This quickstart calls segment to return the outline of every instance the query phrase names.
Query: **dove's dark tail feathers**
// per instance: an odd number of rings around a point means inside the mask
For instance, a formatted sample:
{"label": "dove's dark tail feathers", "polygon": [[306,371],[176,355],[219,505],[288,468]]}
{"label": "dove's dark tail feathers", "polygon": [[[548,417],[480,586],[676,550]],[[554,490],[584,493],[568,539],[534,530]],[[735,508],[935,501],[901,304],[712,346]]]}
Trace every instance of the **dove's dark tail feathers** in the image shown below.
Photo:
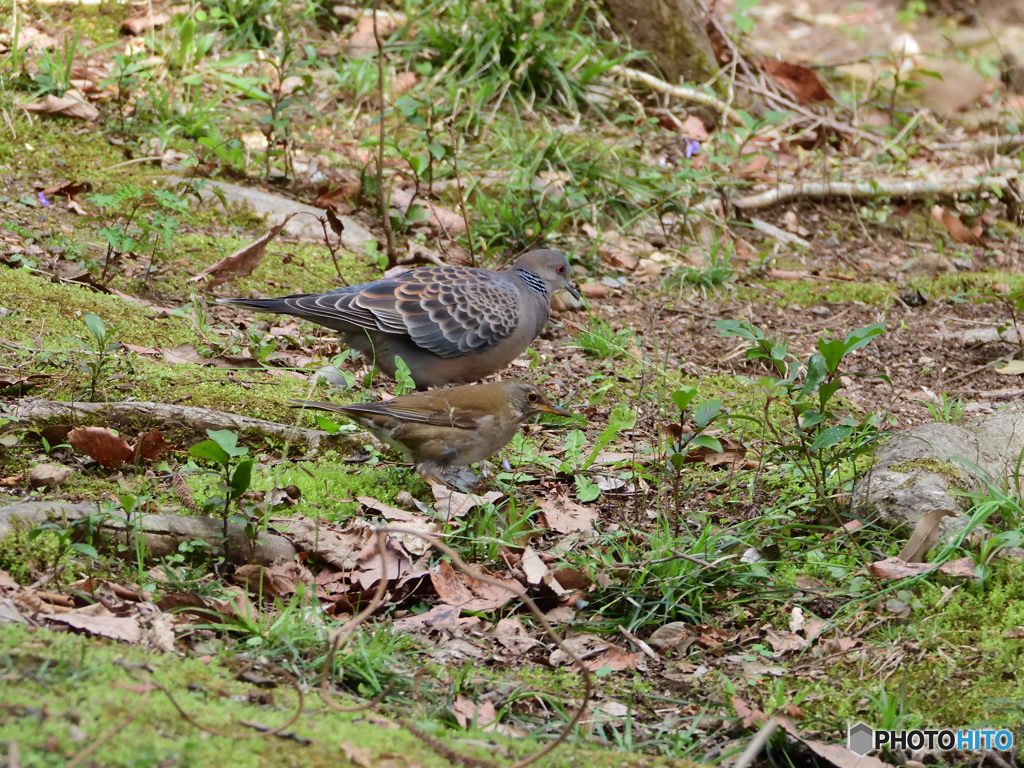
{"label": "dove's dark tail feathers", "polygon": [[290,314],[294,310],[284,298],[253,299],[235,298],[216,299],[218,304],[245,307],[243,308],[259,311],[280,314]]}

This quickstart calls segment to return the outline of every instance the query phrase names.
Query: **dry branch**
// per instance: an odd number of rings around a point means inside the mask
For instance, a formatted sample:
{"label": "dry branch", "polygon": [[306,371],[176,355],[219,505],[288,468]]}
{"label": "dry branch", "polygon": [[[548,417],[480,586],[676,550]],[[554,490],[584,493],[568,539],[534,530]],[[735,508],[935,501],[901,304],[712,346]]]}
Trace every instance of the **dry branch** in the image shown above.
{"label": "dry branch", "polygon": [[55,419],[65,419],[71,422],[87,420],[122,430],[136,430],[159,427],[164,434],[176,431],[186,431],[205,439],[207,430],[224,430],[257,432],[278,440],[289,440],[305,447],[307,451],[314,452],[324,441],[333,442],[338,438],[324,431],[294,427],[266,420],[189,406],[147,402],[79,403],[42,400],[22,400],[15,406],[13,415],[24,422],[53,424]]}
{"label": "dry branch", "polygon": [[[889,197],[906,199],[934,196],[948,196],[993,189],[1006,190],[1009,186],[1013,177],[987,177],[971,180],[915,181],[839,182],[810,182],[790,184],[784,183],[771,190],[743,198],[731,200],[731,204],[740,210],[749,211],[767,207],[794,199],[856,198],[867,199]],[[708,200],[691,208],[691,212],[710,213],[719,205],[719,200]]]}
{"label": "dry branch", "polygon": [[[147,552],[154,558],[176,553],[180,543],[198,539],[207,542],[214,553],[222,551],[223,535],[223,521],[218,518],[194,516],[160,515],[143,515],[132,522],[132,536],[141,535],[145,538]],[[73,522],[101,512],[99,503],[25,502],[0,508],[0,540],[4,539],[15,525],[34,526],[49,522]],[[275,533],[259,533],[251,559],[249,541],[241,524],[229,524],[228,555],[232,562],[243,564],[251,562],[268,566],[280,561],[294,558],[297,550],[286,537]],[[121,511],[107,511],[100,527],[102,534],[113,537],[123,537],[127,531],[126,515]]]}
{"label": "dry branch", "polygon": [[673,85],[661,79],[638,70],[616,64],[607,71],[629,82],[636,80],[641,82],[653,91],[686,101],[702,104],[713,108],[723,114],[734,124],[742,126],[743,121],[739,114],[727,104],[710,95],[689,87]]}

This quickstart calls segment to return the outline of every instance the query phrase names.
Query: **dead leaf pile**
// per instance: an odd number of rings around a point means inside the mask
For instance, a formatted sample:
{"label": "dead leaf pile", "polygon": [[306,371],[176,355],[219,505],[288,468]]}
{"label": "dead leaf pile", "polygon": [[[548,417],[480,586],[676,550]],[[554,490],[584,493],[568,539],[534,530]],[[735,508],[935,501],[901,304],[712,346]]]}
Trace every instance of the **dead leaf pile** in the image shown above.
{"label": "dead leaf pile", "polygon": [[109,428],[101,427],[77,427],[67,433],[67,442],[77,450],[87,455],[105,468],[113,469],[132,464],[139,460],[151,461],[171,450],[172,446],[164,440],[157,428],[139,436],[134,444],[129,444],[125,439]]}

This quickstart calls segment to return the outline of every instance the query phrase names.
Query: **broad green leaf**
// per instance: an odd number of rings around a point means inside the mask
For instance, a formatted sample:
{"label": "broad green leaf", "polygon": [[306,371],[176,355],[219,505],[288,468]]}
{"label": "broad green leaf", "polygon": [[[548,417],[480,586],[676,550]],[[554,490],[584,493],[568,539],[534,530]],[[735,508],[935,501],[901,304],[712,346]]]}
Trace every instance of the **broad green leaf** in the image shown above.
{"label": "broad green leaf", "polygon": [[698,435],[688,444],[692,446],[706,448],[714,451],[718,453],[723,453],[723,448],[721,443],[717,438],[707,435]]}
{"label": "broad green leaf", "polygon": [[711,422],[721,409],[722,405],[721,401],[714,399],[710,399],[698,407],[694,414],[694,421],[699,428],[704,428]]}
{"label": "broad green leaf", "polygon": [[230,455],[217,443],[211,440],[208,440],[192,446],[189,451],[189,455],[194,458],[205,459],[210,460],[222,465],[226,465],[230,463]]}
{"label": "broad green leaf", "polygon": [[96,549],[92,545],[85,543],[72,543],[70,546],[71,549],[94,559],[99,559],[99,555]]}
{"label": "broad green leaf", "polygon": [[248,453],[248,448],[237,446],[238,435],[230,430],[207,430],[208,436],[224,450],[229,456],[234,457],[241,456]]}
{"label": "broad green leaf", "polygon": [[91,313],[85,315],[85,322],[90,331],[99,343],[105,339],[106,333],[105,325],[99,317]]}
{"label": "broad green leaf", "polygon": [[684,386],[672,393],[671,397],[676,406],[682,411],[686,410],[689,404],[697,394],[697,388],[688,386]]}
{"label": "broad green leaf", "polygon": [[231,477],[230,488],[232,497],[237,498],[241,497],[249,487],[251,481],[254,459],[246,459],[238,464]]}
{"label": "broad green leaf", "polygon": [[807,367],[807,371],[804,383],[801,389],[801,394],[806,397],[816,392],[828,374],[827,363],[825,359],[821,354],[815,353],[808,360]]}
{"label": "broad green leaf", "polygon": [[813,442],[810,447],[811,452],[833,447],[845,440],[852,434],[854,428],[847,426],[833,426],[822,431]]}

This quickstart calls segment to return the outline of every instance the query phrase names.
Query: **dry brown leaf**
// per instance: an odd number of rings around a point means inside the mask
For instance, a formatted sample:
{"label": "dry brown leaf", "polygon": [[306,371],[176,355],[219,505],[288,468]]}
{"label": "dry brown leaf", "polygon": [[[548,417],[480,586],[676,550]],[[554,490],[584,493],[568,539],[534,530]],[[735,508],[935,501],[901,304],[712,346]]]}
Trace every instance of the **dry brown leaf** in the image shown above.
{"label": "dry brown leaf", "polygon": [[456,699],[451,708],[452,713],[461,728],[481,728],[496,721],[497,714],[492,701],[486,700],[481,704],[477,704],[464,695],[459,695]]}
{"label": "dry brown leaf", "polygon": [[78,91],[73,89],[66,92],[61,98],[51,94],[46,96],[41,100],[31,102],[23,107],[26,111],[72,118],[91,122],[99,117],[99,111],[85,100],[83,95]]}
{"label": "dry brown leaf", "polygon": [[153,429],[140,438],[136,444],[134,449],[140,457],[146,460],[154,460],[168,451],[172,450],[172,446],[165,441],[158,429]]}
{"label": "dry brown leaf", "polygon": [[238,277],[250,276],[262,260],[267,245],[283,230],[285,226],[296,213],[292,213],[287,215],[280,224],[272,228],[260,238],[218,261],[191,279],[190,282],[196,282],[207,276],[212,276],[210,288]]}
{"label": "dry brown leaf", "polygon": [[376,768],[376,763],[374,759],[374,753],[370,749],[356,746],[346,741],[342,741],[340,745],[342,751],[347,759],[361,768]]}
{"label": "dry brown leaf", "polygon": [[82,630],[90,634],[106,637],[131,643],[137,643],[141,640],[142,632],[138,619],[134,617],[120,617],[114,615],[101,605],[97,604],[101,610],[94,610],[86,613],[84,609],[53,615],[47,615],[47,620],[68,625],[73,628]]}
{"label": "dry brown leaf", "polygon": [[827,744],[801,736],[796,725],[788,714],[779,714],[775,717],[784,730],[790,735],[802,743],[817,755],[838,768],[891,768],[888,764],[876,757],[868,755],[862,756],[856,754],[841,744]]}
{"label": "dry brown leaf", "polygon": [[801,280],[810,276],[810,272],[803,270],[795,270],[771,268],[767,271],[770,278],[776,280]]}
{"label": "dry brown leaf", "polygon": [[682,122],[682,134],[691,139],[698,141],[704,141],[709,140],[710,136],[702,119],[695,115],[688,115]]}
{"label": "dry brown leaf", "polygon": [[261,369],[265,367],[261,362],[251,357],[233,356],[222,355],[209,358],[204,358],[192,344],[182,344],[172,349],[160,349],[161,354],[164,361],[174,363],[189,363],[207,367],[214,367],[226,369],[235,369],[244,368]]}
{"label": "dry brown leaf", "polygon": [[638,661],[642,655],[641,653],[632,653],[616,645],[610,645],[603,653],[588,660],[584,664],[590,672],[595,672],[603,668],[607,667],[614,671],[620,671],[628,669],[636,670]]}
{"label": "dry brown leaf", "polygon": [[265,598],[280,595],[289,595],[295,593],[300,583],[312,588],[314,584],[314,577],[305,567],[296,562],[284,562],[265,568],[259,565],[250,564],[239,567],[231,577],[234,582],[255,594],[262,594]]}
{"label": "dry brown leaf", "polygon": [[772,59],[765,59],[760,62],[760,68],[769,73],[778,86],[791,93],[802,106],[821,101],[829,101],[832,97],[814,70],[804,65]]}
{"label": "dry brown leaf", "polygon": [[933,563],[908,563],[895,557],[891,557],[870,564],[869,569],[874,578],[889,579],[898,579],[921,575],[935,570],[942,574],[955,578],[973,578],[975,565],[969,557],[944,563],[940,567]]}
{"label": "dry brown leaf", "polygon": [[430,574],[432,583],[442,602],[462,610],[482,612],[500,607],[512,599],[525,593],[523,586],[513,579],[501,579],[505,587],[495,586],[457,573],[449,562],[443,561]]}
{"label": "dry brown leaf", "polygon": [[591,530],[600,517],[596,509],[581,505],[571,500],[566,496],[558,496],[553,499],[549,498],[538,500],[537,505],[541,511],[547,526],[560,533],[566,533],[579,532]]}
{"label": "dry brown leaf", "polygon": [[412,89],[419,81],[419,76],[414,72],[406,71],[397,74],[392,80],[391,86],[393,95],[400,95],[405,93]]}
{"label": "dry brown leaf", "polygon": [[129,444],[121,437],[108,428],[98,427],[79,427],[68,433],[67,442],[73,447],[89,456],[102,466],[109,469],[116,468],[133,462],[135,453]]}
{"label": "dry brown leaf", "polygon": [[580,292],[587,297],[596,299],[608,297],[611,293],[611,288],[603,283],[584,283],[579,288]]}
{"label": "dry brown leaf", "polygon": [[942,519],[948,516],[960,516],[957,511],[946,509],[934,509],[920,516],[916,522],[913,533],[907,544],[897,557],[901,560],[911,563],[922,563],[926,555],[938,540],[940,533],[939,527]]}
{"label": "dry brown leaf", "polygon": [[802,637],[793,632],[781,633],[773,631],[769,631],[765,634],[767,640],[777,654],[783,654],[789,652],[801,651],[806,647],[807,641]]}
{"label": "dry brown leaf", "polygon": [[0,479],[0,487],[4,487],[8,488],[17,487],[25,480],[25,472],[23,471],[13,475]]}
{"label": "dry brown leaf", "polygon": [[548,566],[542,561],[540,557],[532,547],[528,545],[523,553],[522,557],[521,566],[526,576],[527,582],[534,585],[540,585],[550,573]]}
{"label": "dry brown leaf", "polygon": [[482,495],[462,493],[440,483],[434,483],[430,486],[435,500],[435,509],[447,519],[454,517],[462,517],[475,507],[482,507],[493,503],[502,497],[502,493],[497,491],[491,491]]}
{"label": "dry brown leaf", "polygon": [[732,703],[738,716],[742,718],[742,724],[744,728],[749,728],[760,727],[767,719],[764,713],[760,710],[754,709],[743,700],[737,696],[732,696]]}
{"label": "dry brown leaf", "polygon": [[502,618],[496,625],[491,636],[506,649],[510,652],[520,654],[524,653],[540,643],[530,637],[520,618],[516,616]]}
{"label": "dry brown leaf", "polygon": [[168,13],[162,12],[155,12],[134,17],[127,19],[122,22],[122,30],[131,35],[137,36],[151,29],[165,25],[171,21],[171,17]]}
{"label": "dry brown leaf", "polygon": [[355,569],[359,563],[359,555],[373,534],[370,528],[351,525],[339,528],[328,523],[303,517],[294,518],[275,518],[270,522],[275,531],[284,535],[292,541],[298,549],[306,551],[316,556],[318,560],[327,563],[344,572],[349,572]]}
{"label": "dry brown leaf", "polygon": [[976,231],[969,230],[957,215],[937,205],[931,209],[931,216],[944,225],[954,242],[982,247],[987,244],[981,236],[982,228],[977,226]]}

